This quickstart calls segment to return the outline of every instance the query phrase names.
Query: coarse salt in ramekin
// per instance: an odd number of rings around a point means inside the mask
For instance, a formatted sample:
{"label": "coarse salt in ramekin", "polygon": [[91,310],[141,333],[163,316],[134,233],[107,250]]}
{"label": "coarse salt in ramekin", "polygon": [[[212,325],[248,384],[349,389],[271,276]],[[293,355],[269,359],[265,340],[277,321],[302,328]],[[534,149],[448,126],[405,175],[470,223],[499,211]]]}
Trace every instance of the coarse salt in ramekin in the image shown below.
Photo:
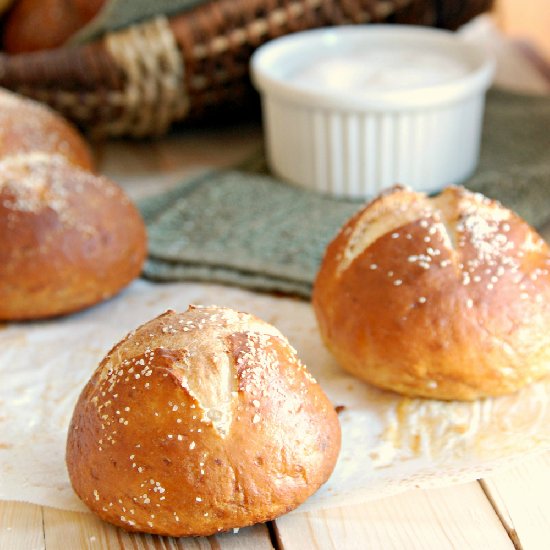
{"label": "coarse salt in ramekin", "polygon": [[451,32],[421,27],[390,25],[368,25],[326,28],[298,33],[274,40],[258,49],[251,61],[253,82],[261,93],[268,160],[273,172],[291,183],[339,196],[369,197],[396,183],[402,183],[420,191],[434,192],[449,184],[460,184],[474,171],[478,161],[484,98],[494,71],[494,63],[486,53]]}

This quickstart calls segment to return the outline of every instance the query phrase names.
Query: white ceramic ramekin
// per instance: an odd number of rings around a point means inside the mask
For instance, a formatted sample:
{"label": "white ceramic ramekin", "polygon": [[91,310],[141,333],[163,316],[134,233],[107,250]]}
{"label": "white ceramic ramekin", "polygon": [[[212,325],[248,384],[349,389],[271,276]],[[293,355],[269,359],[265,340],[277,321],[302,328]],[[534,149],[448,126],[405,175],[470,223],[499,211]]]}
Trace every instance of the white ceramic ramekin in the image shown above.
{"label": "white ceramic ramekin", "polygon": [[[462,40],[460,36],[447,31],[421,27],[386,25],[367,25],[329,28],[303,32],[276,39],[258,49],[253,56],[251,64],[253,82],[261,93],[268,160],[273,171],[285,180],[298,185],[339,196],[368,197],[395,183],[402,183],[420,191],[433,192],[447,185],[461,183],[474,171],[478,160],[485,91],[489,87],[494,70],[494,63],[485,52]],[[289,76],[312,61],[358,49],[366,53],[371,48],[395,47],[396,45],[441,53],[466,65],[466,74],[444,83],[410,90],[404,89],[387,92],[343,93],[296,83]]]}

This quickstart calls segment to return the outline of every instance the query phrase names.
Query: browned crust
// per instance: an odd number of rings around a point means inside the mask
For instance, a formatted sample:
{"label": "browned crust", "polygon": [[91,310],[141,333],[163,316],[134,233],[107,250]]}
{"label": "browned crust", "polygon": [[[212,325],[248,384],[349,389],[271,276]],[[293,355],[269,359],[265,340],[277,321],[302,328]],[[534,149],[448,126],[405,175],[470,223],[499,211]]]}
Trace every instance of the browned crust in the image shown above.
{"label": "browned crust", "polygon": [[[87,506],[105,520],[128,530],[174,536],[207,535],[272,519],[298,506],[327,480],[334,467],[340,447],[340,429],[336,413],[322,390],[311,378],[284,337],[257,318],[219,308],[191,309],[183,314],[167,312],[139,328],[111,350],[81,394],[70,426],[67,447],[67,465],[74,489]],[[230,408],[232,420],[225,438],[204,416],[201,400],[208,400],[217,389],[211,384],[192,391],[185,381],[198,367],[208,378],[225,359],[228,363],[234,385]]]}
{"label": "browned crust", "polygon": [[11,54],[55,48],[62,45],[76,32],[95,16],[104,4],[104,0],[18,0],[10,11],[4,24],[2,40],[5,51]]}
{"label": "browned crust", "polygon": [[20,320],[54,316],[75,311],[94,304],[115,294],[139,275],[146,253],[146,237],[144,225],[138,212],[121,189],[105,178],[99,178],[70,164],[58,155],[35,153],[9,157],[0,162],[0,283],[0,320]]}
{"label": "browned crust", "polygon": [[55,153],[64,156],[69,162],[86,170],[94,171],[94,163],[90,148],[72,125],[46,106],[10,93],[0,89],[0,159],[13,155],[38,151],[48,153]]}
{"label": "browned crust", "polygon": [[[472,399],[512,392],[550,372],[550,259],[548,247],[533,229],[516,215],[505,210],[500,204],[456,188],[449,188],[443,193],[456,212],[445,221],[447,227],[443,233],[434,230],[437,220],[429,216],[405,224],[382,235],[358,254],[343,272],[338,268],[351,234],[361,218],[380,201],[393,201],[397,210],[404,200],[395,198],[404,191],[396,190],[368,205],[348,222],[328,247],[314,286],[313,302],[321,333],[327,345],[343,367],[362,379],[380,387],[408,395],[444,399]],[[480,215],[477,223],[487,225],[490,237],[479,239],[480,230],[466,211],[472,204]],[[422,254],[430,256],[428,269],[417,259]],[[454,245],[450,246],[441,236],[453,232]],[[427,200],[420,194],[407,191],[408,197],[414,200]],[[504,212],[509,214],[509,218],[495,221]],[[471,224],[472,231],[463,228]]]}

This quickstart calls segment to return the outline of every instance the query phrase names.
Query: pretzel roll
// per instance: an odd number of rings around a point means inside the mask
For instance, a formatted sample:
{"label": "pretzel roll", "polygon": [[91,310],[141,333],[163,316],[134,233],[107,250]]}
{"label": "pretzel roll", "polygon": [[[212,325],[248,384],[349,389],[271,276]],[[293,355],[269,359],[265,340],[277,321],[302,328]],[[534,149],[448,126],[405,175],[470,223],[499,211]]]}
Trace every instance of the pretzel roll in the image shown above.
{"label": "pretzel roll", "polygon": [[48,107],[0,89],[0,159],[16,154],[40,151],[40,152],[60,154],[73,164],[87,170],[94,171],[94,165],[91,152],[88,146],[72,125]]}
{"label": "pretzel roll", "polygon": [[283,335],[272,326],[251,315],[224,308],[191,306],[185,313],[166,312],[131,333],[108,353],[83,391],[77,403],[68,434],[67,463],[72,485],[83,502],[103,519],[128,530],[175,536],[206,535],[270,520],[298,506],[325,482],[334,468],[340,446],[340,426],[334,408]]}
{"label": "pretzel roll", "polygon": [[37,152],[10,156],[0,161],[0,287],[0,320],[15,320],[48,317],[75,311],[112,296],[139,274],[146,251],[146,239],[144,225],[137,211],[120,188],[106,179],[97,177],[74,166],[61,156]]}
{"label": "pretzel roll", "polygon": [[14,54],[55,48],[62,45],[97,14],[106,0],[18,0],[8,15],[5,22],[3,40],[4,49],[9,53]]}
{"label": "pretzel roll", "polygon": [[371,202],[352,218],[329,245],[314,285],[313,303],[323,339],[343,368],[364,380],[380,387],[408,395],[442,399],[468,400],[512,392],[550,372],[550,259],[548,246],[536,232],[518,216],[497,202],[457,187],[450,187],[434,198],[396,186]]}
{"label": "pretzel roll", "polygon": [[0,16],[10,8],[11,4],[13,4],[14,0],[0,0]]}

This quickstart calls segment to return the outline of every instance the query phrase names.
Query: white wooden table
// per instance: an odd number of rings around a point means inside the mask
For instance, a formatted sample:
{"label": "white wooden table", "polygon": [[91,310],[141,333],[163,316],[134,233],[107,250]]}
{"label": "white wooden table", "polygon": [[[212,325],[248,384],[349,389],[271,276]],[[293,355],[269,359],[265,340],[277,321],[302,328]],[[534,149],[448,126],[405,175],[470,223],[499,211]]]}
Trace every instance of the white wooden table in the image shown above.
{"label": "white wooden table", "polygon": [[[309,549],[418,549],[503,550],[507,549],[546,550],[550,549],[550,452],[528,459],[512,468],[484,479],[442,489],[424,490],[416,489],[403,494],[352,507],[341,507],[318,512],[296,513],[266,524],[208,538],[180,539],[130,534],[103,522],[91,514],[68,512],[25,503],[0,502],[0,550],[38,549],[148,549],[197,548],[258,550],[276,548],[288,550]],[[232,166],[260,146],[261,137],[259,125],[251,123],[212,129],[175,132],[159,141],[146,142],[114,141],[98,146],[96,151],[101,170],[125,187],[135,198],[170,187],[182,178],[207,166]],[[544,236],[550,240],[550,225],[542,229]]]}

